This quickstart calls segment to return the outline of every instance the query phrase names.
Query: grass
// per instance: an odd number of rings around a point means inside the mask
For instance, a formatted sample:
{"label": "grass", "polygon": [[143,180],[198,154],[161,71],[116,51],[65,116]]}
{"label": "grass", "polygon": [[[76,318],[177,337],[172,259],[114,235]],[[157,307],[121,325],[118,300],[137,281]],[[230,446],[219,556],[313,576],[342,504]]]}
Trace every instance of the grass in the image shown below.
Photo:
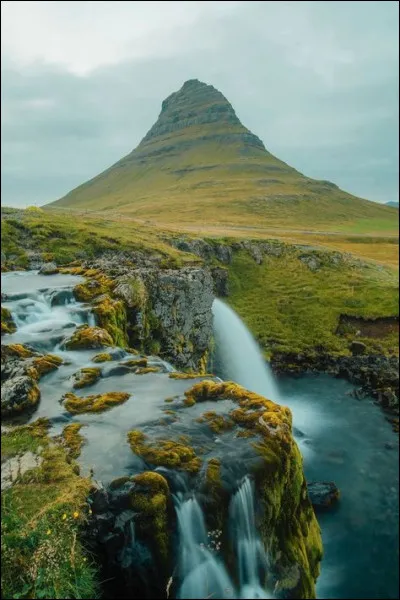
{"label": "grass", "polygon": [[129,252],[139,251],[158,255],[161,267],[176,266],[199,262],[197,258],[176,250],[163,240],[163,232],[130,221],[118,222],[101,217],[86,214],[84,219],[77,219],[77,214],[70,214],[63,211],[48,211],[35,212],[27,211],[11,212],[11,218],[1,219],[2,250],[6,255],[8,264],[26,268],[28,264],[27,250],[41,252],[47,261],[53,260],[60,265],[65,265],[73,261],[88,258],[93,258],[107,251]]}
{"label": "grass", "polygon": [[[295,352],[308,351],[346,352],[349,341],[348,337],[335,335],[340,315],[344,314],[366,318],[398,315],[398,280],[392,270],[367,264],[354,266],[351,262],[339,265],[327,264],[317,272],[312,272],[298,258],[299,252],[291,250],[279,258],[265,257],[263,264],[257,265],[249,255],[242,251],[236,254],[229,269],[230,287],[231,293],[227,300],[243,319],[268,355],[275,351]],[[363,339],[370,350],[379,352],[399,349],[396,335],[392,334],[382,339]]]}
{"label": "grass", "polygon": [[89,516],[86,500],[90,487],[90,480],[77,476],[75,464],[66,460],[66,454],[62,447],[50,441],[45,431],[47,427],[43,419],[30,426],[17,427],[13,432],[2,435],[2,459],[28,451],[37,452],[39,448],[43,460],[40,466],[25,473],[13,486],[2,493],[1,540],[2,574],[2,598],[67,598],[98,598],[97,572],[92,560],[80,541],[81,527]]}

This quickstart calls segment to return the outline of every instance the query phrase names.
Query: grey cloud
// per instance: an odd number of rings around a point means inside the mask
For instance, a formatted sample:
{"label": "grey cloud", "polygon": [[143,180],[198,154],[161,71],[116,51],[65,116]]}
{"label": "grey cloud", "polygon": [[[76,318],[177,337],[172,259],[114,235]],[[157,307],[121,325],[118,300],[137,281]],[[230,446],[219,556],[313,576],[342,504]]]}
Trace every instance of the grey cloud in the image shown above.
{"label": "grey cloud", "polygon": [[[271,152],[309,176],[333,181],[351,193],[379,201],[398,200],[398,29],[395,2],[247,2],[222,18],[202,16],[193,30],[184,32],[185,46],[163,57],[130,61],[94,71],[86,77],[79,77],[59,68],[37,65],[19,70],[6,60],[2,63],[2,203],[16,205],[42,204],[57,198],[112,164],[135,147],[157,118],[164,98],[190,78],[198,78],[219,88],[233,105],[241,121],[261,138]],[[310,65],[296,60],[296,48],[302,49],[301,41],[291,44],[290,35],[297,27],[316,32],[315,40],[305,40],[317,53],[321,43],[321,57],[310,58]],[[324,31],[332,34],[331,42],[324,46]],[[278,16],[271,11],[271,4],[280,4]],[[281,23],[283,34],[276,27]]]}

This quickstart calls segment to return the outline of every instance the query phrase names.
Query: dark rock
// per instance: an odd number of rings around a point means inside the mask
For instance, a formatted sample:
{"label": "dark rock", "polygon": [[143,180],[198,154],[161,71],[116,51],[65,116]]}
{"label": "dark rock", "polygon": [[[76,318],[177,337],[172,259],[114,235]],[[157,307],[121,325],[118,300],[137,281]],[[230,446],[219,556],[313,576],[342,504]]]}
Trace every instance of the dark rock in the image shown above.
{"label": "dark rock", "polygon": [[133,522],[134,516],[135,518],[135,513],[131,510],[124,510],[120,513],[119,513],[115,521],[114,527],[116,531],[126,532],[127,528],[131,522]]}
{"label": "dark rock", "polygon": [[395,443],[387,442],[384,445],[385,449],[392,450],[397,448],[398,447],[398,443],[397,446]]}
{"label": "dark rock", "polygon": [[94,514],[98,514],[103,513],[107,511],[109,507],[109,499],[108,494],[106,490],[100,486],[96,486],[98,487],[92,491],[90,499],[91,503],[91,507]]}
{"label": "dark rock", "polygon": [[226,268],[219,267],[215,267],[211,269],[211,274],[213,279],[214,289],[215,295],[219,297],[225,297],[229,295],[229,282],[228,280],[229,274]]}
{"label": "dark rock", "polygon": [[353,356],[357,356],[365,354],[366,350],[366,346],[363,342],[357,341],[352,341],[350,345],[350,351],[352,352]]}
{"label": "dark rock", "polygon": [[18,375],[4,381],[1,386],[1,412],[2,416],[7,416],[27,410],[31,410],[38,404],[40,397],[40,392],[36,382],[30,375]]}
{"label": "dark rock", "polygon": [[308,494],[311,502],[316,510],[321,509],[326,509],[330,508],[338,501],[340,496],[340,492],[335,483],[331,482],[309,482],[307,484]]}

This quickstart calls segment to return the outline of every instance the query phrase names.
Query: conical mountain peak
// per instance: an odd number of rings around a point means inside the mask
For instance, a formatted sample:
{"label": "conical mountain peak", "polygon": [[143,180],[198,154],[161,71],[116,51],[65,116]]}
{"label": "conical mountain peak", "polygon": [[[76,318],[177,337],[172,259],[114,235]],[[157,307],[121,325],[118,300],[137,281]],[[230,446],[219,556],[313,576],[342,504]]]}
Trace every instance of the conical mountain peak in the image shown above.
{"label": "conical mountain peak", "polygon": [[185,82],[181,88],[166,98],[162,103],[162,109],[157,121],[141,142],[146,142],[154,138],[188,127],[215,123],[231,125],[241,125],[232,106],[221,92],[212,86],[195,79],[191,79]]}

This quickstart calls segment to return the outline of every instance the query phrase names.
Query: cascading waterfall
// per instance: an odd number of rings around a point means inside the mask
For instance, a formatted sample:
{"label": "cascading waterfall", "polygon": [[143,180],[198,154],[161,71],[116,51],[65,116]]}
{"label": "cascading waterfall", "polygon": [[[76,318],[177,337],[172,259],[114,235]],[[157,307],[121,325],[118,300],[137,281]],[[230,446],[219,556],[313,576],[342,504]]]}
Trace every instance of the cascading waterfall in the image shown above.
{"label": "cascading waterfall", "polygon": [[224,379],[234,381],[246,388],[262,395],[274,401],[279,402],[279,393],[272,373],[268,364],[263,357],[257,343],[247,328],[236,313],[219,299],[215,299],[212,308],[214,320],[214,331],[216,346],[215,350],[216,360],[221,373],[217,373]]}
{"label": "cascading waterfall", "polygon": [[230,506],[230,521],[234,546],[236,553],[238,568],[240,587],[240,598],[254,599],[259,598],[271,598],[266,593],[262,586],[262,581],[264,580],[267,567],[267,558],[263,544],[258,534],[255,521],[254,492],[252,483],[249,477],[245,477],[239,488],[233,497]]}
{"label": "cascading waterfall", "polygon": [[229,523],[232,533],[232,541],[236,559],[239,588],[231,579],[223,563],[215,553],[215,548],[211,549],[209,544],[210,540],[206,530],[202,509],[194,496],[186,499],[179,493],[175,498],[175,503],[178,521],[180,545],[179,556],[179,568],[182,581],[176,598],[190,599],[205,598],[239,598],[243,599],[260,598],[265,599],[270,598],[262,586],[267,567],[267,557],[256,527],[254,503],[254,491],[250,479],[246,476],[232,498],[229,509]]}
{"label": "cascading waterfall", "polygon": [[177,598],[195,599],[200,598],[234,598],[232,583],[223,564],[207,546],[208,540],[202,509],[194,496],[184,499],[182,495],[178,494],[175,499],[175,503],[177,515],[180,545],[179,554],[179,569],[182,582],[177,594]]}

